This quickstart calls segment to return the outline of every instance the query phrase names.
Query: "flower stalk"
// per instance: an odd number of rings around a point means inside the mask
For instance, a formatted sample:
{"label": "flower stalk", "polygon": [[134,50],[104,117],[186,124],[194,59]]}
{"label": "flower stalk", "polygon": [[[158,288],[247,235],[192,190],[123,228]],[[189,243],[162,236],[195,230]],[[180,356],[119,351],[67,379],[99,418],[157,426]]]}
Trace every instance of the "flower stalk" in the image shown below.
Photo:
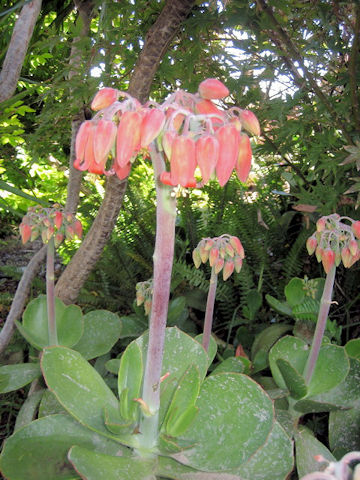
{"label": "flower stalk", "polygon": [[47,303],[48,325],[49,341],[49,345],[58,345],[58,341],[56,324],[55,307],[55,289],[54,260],[54,237],[51,237],[47,244],[46,274],[46,289]]}
{"label": "flower stalk", "polygon": [[215,268],[213,266],[211,273],[210,283],[209,288],[207,299],[205,318],[204,324],[202,344],[207,353],[208,350],[212,328],[214,307],[216,294],[218,276],[215,272]]}
{"label": "flower stalk", "polygon": [[159,176],[165,167],[163,157],[153,144],[150,150],[151,157],[153,162],[157,194],[156,233],[155,249],[153,258],[154,262],[153,293],[149,330],[149,342],[144,377],[142,399],[148,407],[151,415],[142,414],[140,425],[141,436],[140,444],[143,449],[150,450],[156,446],[158,435],[158,418],[160,403],[160,383],[168,308],[175,239],[176,198],[170,195],[173,189],[159,182]]}

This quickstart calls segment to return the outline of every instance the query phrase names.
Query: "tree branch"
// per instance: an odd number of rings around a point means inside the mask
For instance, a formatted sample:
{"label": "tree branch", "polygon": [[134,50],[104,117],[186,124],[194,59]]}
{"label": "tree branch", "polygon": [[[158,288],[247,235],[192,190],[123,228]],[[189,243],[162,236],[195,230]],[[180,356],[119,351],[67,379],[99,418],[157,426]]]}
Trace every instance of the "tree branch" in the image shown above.
{"label": "tree branch", "polygon": [[356,127],[356,130],[360,131],[360,112],[358,91],[357,72],[357,64],[359,56],[360,40],[360,4],[357,4],[355,11],[356,17],[354,31],[354,35],[350,58],[349,63],[349,70],[350,84],[352,103],[353,110]]}
{"label": "tree branch", "polygon": [[305,65],[304,60],[301,54],[298,50],[285,30],[283,29],[274,15],[272,9],[267,4],[265,0],[256,0],[258,5],[269,18],[275,28],[279,38],[277,38],[273,31],[269,29],[268,32],[274,42],[285,54],[282,58],[286,57],[286,63],[288,67],[290,67],[293,74],[297,71],[296,76],[299,77],[296,67],[289,56],[293,56],[300,66],[304,73],[305,77],[310,84],[310,88],[317,96],[331,115],[336,121],[337,125],[341,129],[344,136],[350,144],[354,143],[350,134],[348,133],[346,125],[338,114],[336,110],[317,84],[314,78]]}
{"label": "tree branch", "polygon": [[38,17],[40,12],[42,0],[34,0],[25,4],[20,13],[16,21],[8,49],[2,67],[0,75],[0,103],[12,97],[15,91],[28,47]]}
{"label": "tree branch", "polygon": [[45,244],[32,258],[26,268],[18,285],[10,310],[4,325],[0,333],[0,355],[5,349],[11,340],[15,327],[15,320],[18,320],[22,314],[30,291],[31,284],[46,256],[47,247]]}

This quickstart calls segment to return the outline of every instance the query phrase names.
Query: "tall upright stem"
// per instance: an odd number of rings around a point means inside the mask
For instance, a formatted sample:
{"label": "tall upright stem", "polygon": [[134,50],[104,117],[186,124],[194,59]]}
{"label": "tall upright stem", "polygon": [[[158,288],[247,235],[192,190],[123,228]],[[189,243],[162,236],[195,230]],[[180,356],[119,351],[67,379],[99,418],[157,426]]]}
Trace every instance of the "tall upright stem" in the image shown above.
{"label": "tall upright stem", "polygon": [[216,294],[217,284],[217,280],[218,276],[215,272],[214,266],[212,268],[210,282],[207,300],[205,316],[202,344],[206,352],[208,350],[212,328],[214,306]]}
{"label": "tall upright stem", "polygon": [[331,304],[332,294],[336,271],[336,267],[333,266],[326,277],[323,294],[321,300],[317,323],[309,356],[307,362],[305,369],[305,380],[308,385],[310,382],[315,368],[325,329],[328,315]]}
{"label": "tall upright stem", "polygon": [[56,323],[55,312],[55,297],[54,282],[55,278],[54,273],[54,239],[52,236],[47,245],[46,275],[46,284],[47,306],[48,322],[49,344],[52,345],[57,345],[58,343]]}
{"label": "tall upright stem", "polygon": [[153,259],[154,266],[152,306],[149,329],[149,342],[144,376],[143,393],[142,398],[149,408],[152,415],[148,416],[143,413],[140,423],[140,429],[141,433],[140,444],[143,449],[149,450],[156,446],[158,434],[158,415],[160,403],[160,379],[162,367],[166,324],[167,319],[171,277],[174,251],[176,211],[176,198],[171,196],[172,189],[159,182],[159,175],[164,169],[164,161],[162,155],[157,151],[156,147],[152,145],[151,154],[154,168],[157,196],[156,231],[155,249]]}

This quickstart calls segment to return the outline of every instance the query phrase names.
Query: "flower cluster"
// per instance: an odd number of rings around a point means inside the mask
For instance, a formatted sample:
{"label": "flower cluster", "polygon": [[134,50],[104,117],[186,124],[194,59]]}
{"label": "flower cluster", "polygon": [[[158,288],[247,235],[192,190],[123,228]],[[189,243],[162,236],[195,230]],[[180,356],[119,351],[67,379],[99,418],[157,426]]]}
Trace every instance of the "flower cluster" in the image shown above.
{"label": "flower cluster", "polygon": [[[308,252],[311,256],[315,252],[318,262],[322,262],[325,272],[328,273],[334,265],[338,267],[342,260],[344,267],[349,268],[360,259],[360,221],[355,221],[348,217],[341,217],[337,213],[327,216],[323,216],[317,221],[316,228],[316,232],[308,239],[306,244]],[[350,226],[342,221],[344,220],[350,222]]]}
{"label": "flower cluster", "polygon": [[59,204],[54,204],[51,208],[45,208],[40,206],[30,207],[27,213],[23,218],[19,228],[23,244],[30,240],[33,241],[39,236],[41,236],[43,243],[47,243],[53,236],[55,245],[56,246],[60,245],[64,238],[69,239],[74,239],[77,235],[80,239],[82,235],[82,226],[80,221],[76,219],[73,214],[63,212]]}
{"label": "flower cluster", "polygon": [[[76,159],[73,165],[80,170],[87,170],[93,173],[115,174],[122,180],[129,175],[132,163],[139,153],[146,153],[151,143],[155,140],[158,150],[163,152],[168,162],[169,170],[161,172],[160,179],[164,184],[175,186],[192,187],[205,185],[215,174],[221,186],[226,184],[234,170],[243,183],[247,178],[251,165],[252,153],[249,136],[241,130],[246,129],[251,134],[260,135],[260,127],[256,116],[250,111],[234,107],[227,111],[221,110],[212,100],[224,98],[229,94],[227,87],[217,79],[207,79],[199,85],[198,93],[193,94],[180,90],[174,93],[161,105],[150,102],[143,105],[126,93],[112,88],[105,88],[99,91],[92,102],[92,109],[98,111],[92,120],[86,121],[80,127],[76,141]],[[198,167],[203,181],[199,185],[195,178],[195,171]],[[109,155],[111,159],[110,169],[106,170]]]}
{"label": "flower cluster", "polygon": [[245,256],[243,247],[238,237],[225,234],[219,237],[202,239],[193,252],[193,260],[196,268],[199,268],[200,264],[209,261],[210,266],[213,268],[215,274],[219,274],[223,270],[223,279],[226,280],[230,277],[234,270],[239,273],[241,269],[243,260]]}
{"label": "flower cluster", "polygon": [[136,296],[137,306],[141,306],[144,302],[145,315],[149,315],[151,311],[152,302],[153,288],[153,282],[151,278],[150,280],[142,282],[138,282],[136,285]]}

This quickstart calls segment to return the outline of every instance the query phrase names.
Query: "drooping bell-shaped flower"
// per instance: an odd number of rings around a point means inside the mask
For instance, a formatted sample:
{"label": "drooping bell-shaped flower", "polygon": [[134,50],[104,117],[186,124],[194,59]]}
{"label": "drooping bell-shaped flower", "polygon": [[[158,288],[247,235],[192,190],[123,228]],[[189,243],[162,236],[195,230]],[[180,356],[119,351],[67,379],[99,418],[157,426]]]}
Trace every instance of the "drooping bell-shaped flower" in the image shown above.
{"label": "drooping bell-shaped flower", "polygon": [[323,267],[326,273],[330,273],[329,272],[334,265],[335,263],[335,253],[332,249],[328,248],[326,248],[322,253],[322,261]]}
{"label": "drooping bell-shaped flower", "polygon": [[225,97],[229,95],[229,91],[227,87],[219,80],[214,78],[209,78],[200,83],[198,90],[201,97],[205,99],[220,99]]}
{"label": "drooping bell-shaped flower", "polygon": [[234,262],[235,261],[231,259],[226,261],[225,262],[223,270],[223,280],[225,281],[230,277],[233,272],[235,267]]}
{"label": "drooping bell-shaped flower", "polygon": [[259,136],[261,132],[260,127],[259,121],[253,112],[249,110],[241,110],[240,114],[239,112],[239,117],[242,124],[245,129],[250,133],[254,135]]}
{"label": "drooping bell-shaped flower", "polygon": [[150,109],[144,114],[141,127],[141,139],[140,144],[141,148],[147,148],[152,141],[158,136],[164,125],[165,121],[165,113],[161,110],[157,108],[152,108],[154,109]]}
{"label": "drooping bell-shaped flower", "polygon": [[219,142],[219,158],[216,167],[216,173],[220,186],[224,186],[228,181],[235,166],[239,152],[240,138],[239,133],[235,126],[231,123],[228,123],[219,128],[216,133],[216,137]]}
{"label": "drooping bell-shaped flower", "polygon": [[351,226],[353,233],[355,234],[356,238],[360,239],[360,221],[354,221]]}
{"label": "drooping bell-shaped flower", "polygon": [[116,125],[112,121],[101,119],[98,123],[95,130],[94,137],[94,153],[95,161],[100,164],[105,164],[109,154],[115,143],[117,131]]}
{"label": "drooping bell-shaped flower", "polygon": [[169,130],[164,133],[162,140],[162,146],[164,150],[166,156],[169,161],[171,157],[172,147],[172,145],[173,141],[177,135],[175,131]]}
{"label": "drooping bell-shaped flower", "polygon": [[55,214],[54,223],[57,229],[60,229],[63,221],[63,215],[61,211],[56,211]]}
{"label": "drooping bell-shaped flower", "polygon": [[116,162],[118,166],[122,168],[126,166],[134,155],[136,151],[140,148],[141,131],[142,117],[141,113],[136,111],[127,111],[122,116],[117,130],[116,153]]}
{"label": "drooping bell-shaped flower", "polygon": [[315,251],[318,243],[316,238],[313,234],[313,236],[309,237],[306,242],[307,252],[308,250],[309,255],[312,255]]}
{"label": "drooping bell-shaped flower", "polygon": [[77,134],[75,150],[76,150],[76,158],[73,164],[75,168],[81,171],[87,170],[91,173],[99,174],[103,174],[104,172],[105,163],[96,163],[94,153],[94,148],[95,124],[90,121],[85,121],[81,126]]}
{"label": "drooping bell-shaped flower", "polygon": [[239,133],[239,151],[235,166],[235,169],[238,177],[241,182],[245,182],[247,179],[251,168],[252,152],[250,141],[249,137],[243,133]]}
{"label": "drooping bell-shaped flower", "polygon": [[216,137],[212,135],[208,134],[204,134],[197,140],[196,145],[196,162],[200,169],[202,175],[203,183],[206,184],[210,180],[211,176],[215,170],[216,165],[219,157],[219,143]]}
{"label": "drooping bell-shaped flower", "polygon": [[171,179],[174,185],[179,185],[186,187],[194,183],[194,175],[196,164],[195,143],[194,139],[188,136],[176,136],[172,143],[172,149],[170,161],[170,167]]}
{"label": "drooping bell-shaped flower", "polygon": [[91,106],[92,110],[97,111],[105,108],[109,106],[117,100],[120,92],[117,90],[112,88],[106,87],[97,92],[91,104]]}
{"label": "drooping bell-shaped flower", "polygon": [[21,223],[19,227],[22,240],[22,243],[25,244],[31,238],[32,232],[31,226],[25,223]]}

